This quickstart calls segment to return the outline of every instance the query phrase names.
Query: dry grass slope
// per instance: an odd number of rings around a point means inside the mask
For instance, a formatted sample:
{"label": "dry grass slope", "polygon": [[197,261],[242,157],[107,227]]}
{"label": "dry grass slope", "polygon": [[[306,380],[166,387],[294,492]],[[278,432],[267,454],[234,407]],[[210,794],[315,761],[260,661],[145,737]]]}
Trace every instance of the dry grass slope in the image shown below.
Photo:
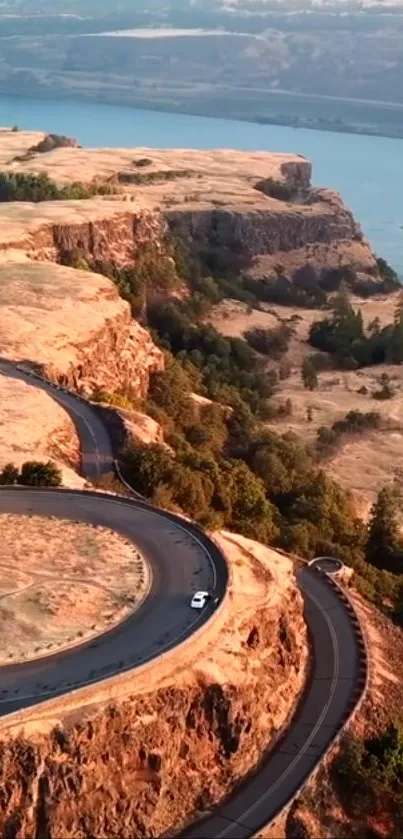
{"label": "dry grass slope", "polygon": [[2,514],[0,518],[0,540],[2,547],[2,559],[0,563],[0,635],[2,639],[0,664],[33,658],[71,645],[102,631],[126,617],[141,598],[147,585],[148,577],[144,561],[132,544],[119,535],[104,528],[96,528],[86,524],[41,517],[26,517]]}

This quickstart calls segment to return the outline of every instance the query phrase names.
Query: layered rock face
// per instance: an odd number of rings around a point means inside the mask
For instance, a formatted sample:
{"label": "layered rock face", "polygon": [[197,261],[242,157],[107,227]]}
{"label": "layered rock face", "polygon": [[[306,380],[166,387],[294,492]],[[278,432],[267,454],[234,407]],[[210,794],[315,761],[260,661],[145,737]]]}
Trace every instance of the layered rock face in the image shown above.
{"label": "layered rock face", "polygon": [[[181,210],[166,213],[167,220],[173,233],[197,248],[226,249],[247,257],[285,253],[301,248],[308,243],[328,244],[345,240],[350,241],[359,234],[359,229],[352,216],[335,194],[327,191],[320,191],[320,200],[310,205],[286,205],[273,199],[267,198],[268,206],[253,208],[223,208],[211,210]],[[367,263],[372,265],[372,260],[367,253]],[[282,204],[281,211],[275,204]]]}
{"label": "layered rock face", "polygon": [[[58,260],[65,252],[78,251],[91,259],[111,260],[121,264],[133,264],[142,248],[150,243],[158,246],[168,229],[194,251],[236,256],[257,279],[274,275],[274,266],[280,263],[290,273],[308,263],[317,268],[325,266],[329,255],[330,267],[349,266],[378,279],[377,263],[357,224],[336,192],[310,188],[311,164],[303,156],[287,154],[181,150],[59,148],[47,153],[23,155],[27,149],[40,142],[44,135],[20,132],[13,134],[0,134],[0,163],[3,169],[25,173],[45,172],[61,185],[79,180],[85,183],[97,181],[114,185],[120,193],[109,198],[98,197],[85,201],[44,202],[39,205],[19,204],[0,206],[0,259]],[[272,182],[295,188],[291,200],[272,196]],[[2,143],[8,153],[1,153]]]}
{"label": "layered rock face", "polygon": [[0,356],[16,362],[23,362],[39,370],[50,379],[85,392],[101,387],[114,391],[129,388],[139,396],[146,396],[150,372],[163,369],[163,355],[152,341],[147,331],[132,320],[129,305],[120,298],[112,282],[100,275],[50,264],[25,263],[0,266]]}
{"label": "layered rock face", "polygon": [[0,262],[20,261],[24,259],[35,261],[59,261],[64,255],[75,251],[92,260],[116,262],[121,265],[133,263],[138,252],[152,242],[160,242],[167,227],[163,219],[154,212],[132,208],[124,200],[114,201],[95,198],[90,200],[31,203],[27,202],[0,204]]}
{"label": "layered rock face", "polygon": [[53,717],[60,722],[50,735],[44,735],[45,719],[38,723],[41,733],[33,733],[39,711],[26,711],[34,720],[23,737],[8,740],[0,747],[0,783],[3,791],[0,812],[0,834],[13,836],[120,837],[156,837],[185,825],[202,811],[221,799],[254,767],[288,721],[304,683],[307,649],[301,597],[296,587],[290,561],[252,541],[228,534],[218,536],[231,561],[232,577],[229,601],[224,616],[195,642],[173,653],[167,665],[160,664],[133,677],[129,701],[121,701],[97,713],[89,698],[85,721],[76,724],[77,714],[73,710],[70,717],[56,704]]}

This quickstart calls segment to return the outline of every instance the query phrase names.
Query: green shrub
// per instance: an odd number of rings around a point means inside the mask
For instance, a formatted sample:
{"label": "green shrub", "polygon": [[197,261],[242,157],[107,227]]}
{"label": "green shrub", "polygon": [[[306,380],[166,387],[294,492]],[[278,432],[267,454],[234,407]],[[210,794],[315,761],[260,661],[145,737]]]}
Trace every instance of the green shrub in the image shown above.
{"label": "green shrub", "polygon": [[315,368],[309,359],[304,359],[301,370],[301,375],[304,387],[308,390],[312,391],[318,388],[318,378],[317,373]]}
{"label": "green shrub", "polygon": [[401,723],[392,722],[387,725],[381,733],[371,737],[363,738],[349,734],[343,737],[334,765],[334,770],[344,801],[349,812],[373,823],[377,819],[389,825],[388,836],[402,836],[403,822],[403,728]]}
{"label": "green shrub", "polygon": [[269,329],[255,327],[248,330],[244,333],[245,339],[253,349],[262,354],[270,357],[276,360],[280,359],[288,350],[292,331],[289,326],[282,324],[277,327]]}
{"label": "green shrub", "polygon": [[[173,181],[182,178],[189,177],[193,174],[191,170],[162,170],[145,173],[139,172],[122,171],[118,173],[118,182],[122,184],[148,185],[154,183],[161,183]],[[139,165],[138,162],[135,164],[138,169]]]}
{"label": "green shrub", "polygon": [[352,410],[342,419],[335,422],[330,428],[322,427],[318,428],[316,448],[319,457],[328,457],[334,454],[341,442],[343,436],[350,434],[362,434],[368,431],[378,429],[382,426],[382,420],[381,415],[377,412],[369,412],[365,413],[358,410]]}
{"label": "green shrub", "polygon": [[38,461],[29,461],[24,463],[21,470],[19,482],[23,485],[30,486],[42,486],[57,487],[61,485],[62,481],[62,474],[59,468],[50,460],[45,463]]}
{"label": "green shrub", "polygon": [[75,200],[88,199],[96,195],[107,195],[116,193],[119,189],[112,183],[105,183],[93,181],[89,184],[84,184],[80,182],[76,182],[63,186],[59,186],[44,172],[37,174],[33,173],[3,172],[0,176],[0,202],[27,201],[36,203],[44,201],[61,200]]}
{"label": "green shrub", "polygon": [[61,485],[62,481],[62,473],[55,463],[49,460],[45,463],[40,461],[28,461],[23,464],[20,471],[13,463],[7,463],[0,474],[0,483],[9,485],[14,484],[19,484],[27,486],[44,486],[57,487]]}
{"label": "green shrub", "polygon": [[0,484],[5,485],[9,485],[18,484],[20,476],[18,468],[12,463],[7,463],[3,468],[0,474]]}
{"label": "green shrub", "polygon": [[133,165],[138,168],[144,168],[149,166],[153,164],[153,160],[150,158],[144,157],[133,161]]}

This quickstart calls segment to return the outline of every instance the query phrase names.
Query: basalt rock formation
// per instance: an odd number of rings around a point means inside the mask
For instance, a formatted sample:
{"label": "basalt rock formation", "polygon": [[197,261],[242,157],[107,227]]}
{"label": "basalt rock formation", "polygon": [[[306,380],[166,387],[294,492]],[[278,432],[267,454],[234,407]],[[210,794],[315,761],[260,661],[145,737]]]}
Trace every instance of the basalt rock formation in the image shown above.
{"label": "basalt rock formation", "polygon": [[121,265],[134,263],[142,248],[151,243],[158,247],[168,230],[197,253],[236,257],[257,279],[270,277],[279,263],[291,274],[308,263],[316,268],[345,266],[368,275],[376,282],[379,277],[376,260],[353,217],[338,194],[330,190],[311,188],[311,163],[300,155],[225,151],[200,151],[133,149],[84,149],[76,147],[59,147],[48,153],[23,155],[43,140],[43,135],[26,132],[0,132],[0,166],[3,170],[22,173],[45,172],[61,186],[78,180],[84,183],[103,183],[113,187],[118,194],[106,197],[98,196],[89,200],[46,202],[39,204],[0,205],[0,259],[60,260],[62,255],[74,251],[91,260],[111,260]]}
{"label": "basalt rock formation", "polygon": [[132,319],[129,305],[120,298],[114,284],[101,275],[52,264],[25,263],[0,265],[0,355],[4,358],[34,368],[50,379],[79,391],[90,393],[100,387],[112,392],[129,389],[136,395],[143,397],[147,394],[150,372],[164,369],[163,355],[153,342],[148,332]]}

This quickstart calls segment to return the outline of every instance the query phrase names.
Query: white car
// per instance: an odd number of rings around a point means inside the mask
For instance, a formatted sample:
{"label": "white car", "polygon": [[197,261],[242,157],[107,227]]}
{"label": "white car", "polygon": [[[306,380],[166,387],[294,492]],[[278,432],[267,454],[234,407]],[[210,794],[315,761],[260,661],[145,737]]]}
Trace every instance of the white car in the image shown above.
{"label": "white car", "polygon": [[205,591],[198,591],[193,595],[191,602],[191,608],[200,610],[203,609],[210,598],[210,594]]}

